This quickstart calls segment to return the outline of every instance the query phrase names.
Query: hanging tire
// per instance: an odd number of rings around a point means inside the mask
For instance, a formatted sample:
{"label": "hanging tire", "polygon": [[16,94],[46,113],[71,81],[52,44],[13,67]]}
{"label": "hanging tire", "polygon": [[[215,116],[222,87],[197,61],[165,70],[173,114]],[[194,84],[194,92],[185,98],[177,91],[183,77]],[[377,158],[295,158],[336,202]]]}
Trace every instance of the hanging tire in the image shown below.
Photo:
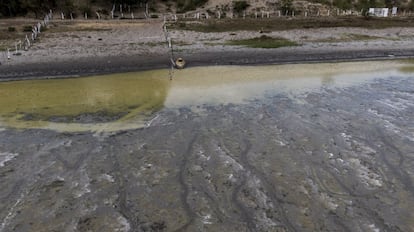
{"label": "hanging tire", "polygon": [[175,62],[175,67],[178,69],[182,69],[184,68],[186,63],[183,58],[178,58]]}

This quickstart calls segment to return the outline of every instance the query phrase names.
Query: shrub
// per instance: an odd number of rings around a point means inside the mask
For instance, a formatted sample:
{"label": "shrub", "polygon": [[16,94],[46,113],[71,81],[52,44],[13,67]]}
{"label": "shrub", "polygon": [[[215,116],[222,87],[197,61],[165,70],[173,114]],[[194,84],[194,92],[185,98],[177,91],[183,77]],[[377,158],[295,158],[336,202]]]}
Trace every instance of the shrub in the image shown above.
{"label": "shrub", "polygon": [[294,10],[293,5],[293,1],[291,0],[283,0],[279,2],[279,7],[284,15],[285,12],[292,12]]}
{"label": "shrub", "polygon": [[87,6],[88,5],[84,5],[79,7],[79,11],[82,12],[82,17],[86,12],[89,18],[90,17],[94,14],[93,13],[91,7]]}
{"label": "shrub", "polygon": [[353,7],[352,4],[352,0],[334,0],[332,4],[340,9],[346,10],[347,9],[351,9]]}
{"label": "shrub", "polygon": [[233,3],[233,9],[236,13],[240,13],[245,10],[251,5],[249,4],[245,1],[236,1],[234,2]]}
{"label": "shrub", "polygon": [[31,32],[32,30],[32,26],[24,26],[23,28],[23,32]]}
{"label": "shrub", "polygon": [[184,12],[194,10],[198,7],[200,7],[204,5],[208,0],[178,0],[177,3],[178,12]]}
{"label": "shrub", "polygon": [[264,35],[260,36],[262,37],[251,38],[253,39],[236,40],[230,41],[228,43],[229,45],[233,45],[244,46],[252,48],[276,48],[290,46],[296,46],[298,45],[294,42],[283,38],[275,38]]}

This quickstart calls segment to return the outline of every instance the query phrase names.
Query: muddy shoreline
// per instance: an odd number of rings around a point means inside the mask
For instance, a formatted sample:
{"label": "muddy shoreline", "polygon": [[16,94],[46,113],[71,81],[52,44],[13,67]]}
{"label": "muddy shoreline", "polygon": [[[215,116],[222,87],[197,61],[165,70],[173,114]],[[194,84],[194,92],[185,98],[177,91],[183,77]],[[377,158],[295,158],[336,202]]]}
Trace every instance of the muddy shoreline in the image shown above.
{"label": "muddy shoreline", "polygon": [[[77,21],[66,24],[56,20],[40,37],[28,51],[24,51],[18,56],[11,54],[10,61],[4,52],[0,54],[0,81],[17,80],[73,77],[168,68],[170,64],[170,49],[165,40],[162,21],[149,21],[123,22],[109,21],[95,22]],[[414,57],[414,28],[408,27],[397,27],[378,29],[374,29],[350,27],[336,27],[332,28],[320,28],[300,29],[267,32],[266,36],[274,38],[283,38],[293,42],[298,45],[270,49],[250,48],[243,46],[235,46],[229,45],[230,41],[250,39],[264,36],[258,30],[218,32],[205,33],[195,31],[170,29],[168,33],[171,38],[174,58],[182,57],[186,60],[188,67],[222,65],[248,65],[347,61],[397,59]],[[14,41],[9,41],[6,45],[11,46]]]}
{"label": "muddy shoreline", "polygon": [[28,129],[22,130],[9,128],[0,130],[0,175],[2,179],[0,186],[0,231],[97,231],[104,227],[108,231],[282,231],[413,231],[413,219],[414,196],[413,179],[413,148],[414,96],[412,75],[393,76],[385,77],[342,88],[338,79],[325,77],[321,87],[313,90],[293,93],[273,91],[262,98],[254,98],[242,104],[199,104],[199,113],[184,106],[159,111],[150,126],[140,129],[103,133],[99,132],[61,133],[51,130]]}
{"label": "muddy shoreline", "polygon": [[[251,65],[272,64],[317,63],[375,60],[407,59],[414,57],[414,48],[403,49],[380,49],[354,50],[343,50],[339,49],[321,50],[300,50],[256,49],[227,51],[199,52],[177,52],[175,57],[183,57],[187,62],[187,67],[225,65]],[[145,56],[141,55],[96,57],[86,57],[69,60],[50,62],[36,62],[25,64],[12,64],[2,63],[0,66],[0,81],[9,81],[33,79],[44,79],[74,77],[126,72],[140,71],[156,69],[169,68],[170,62],[167,57],[154,54]]]}
{"label": "muddy shoreline", "polygon": [[[414,231],[414,71],[412,62],[400,61],[359,62],[316,64],[322,62],[381,60],[414,58],[414,28],[391,28],[380,30],[369,30],[358,28],[337,28],[297,30],[268,33],[274,37],[281,37],[297,42],[301,46],[273,49],[253,49],[226,45],[227,41],[258,37],[260,32],[248,31],[233,33],[199,33],[188,31],[171,31],[176,45],[174,55],[186,59],[189,67],[210,66],[184,69],[178,72],[173,81],[168,81],[168,69],[64,80],[18,81],[11,80],[61,78],[168,68],[170,63],[160,22],[127,24],[110,22],[87,24],[78,22],[67,26],[59,24],[43,35],[30,51],[0,62],[0,144],[0,231],[159,231],[264,231]],[[261,64],[287,64],[272,66],[253,66]],[[214,65],[245,65],[221,67]],[[60,32],[52,31],[64,27]]]}

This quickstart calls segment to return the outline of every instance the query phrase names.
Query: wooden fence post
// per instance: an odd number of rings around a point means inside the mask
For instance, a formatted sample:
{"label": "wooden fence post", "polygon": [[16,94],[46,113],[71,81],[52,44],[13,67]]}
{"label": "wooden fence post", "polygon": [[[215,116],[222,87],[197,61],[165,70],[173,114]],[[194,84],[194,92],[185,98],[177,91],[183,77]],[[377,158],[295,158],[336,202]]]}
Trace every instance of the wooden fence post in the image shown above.
{"label": "wooden fence post", "polygon": [[24,50],[28,50],[28,49],[31,45],[30,41],[27,34],[26,33],[26,38],[25,38],[27,45],[26,49]]}
{"label": "wooden fence post", "polygon": [[111,10],[111,18],[114,19],[115,3],[114,5],[113,3],[113,6]]}

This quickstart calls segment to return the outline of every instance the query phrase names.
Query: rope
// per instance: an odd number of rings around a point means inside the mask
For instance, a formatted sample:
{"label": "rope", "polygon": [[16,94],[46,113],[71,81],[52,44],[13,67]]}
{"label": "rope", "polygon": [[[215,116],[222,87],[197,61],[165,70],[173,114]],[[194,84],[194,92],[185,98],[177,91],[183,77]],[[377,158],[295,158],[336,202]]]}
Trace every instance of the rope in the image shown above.
{"label": "rope", "polygon": [[174,56],[172,42],[171,38],[167,29],[166,23],[164,21],[163,28],[163,29],[167,45],[170,51],[169,50],[170,55],[171,67],[169,71],[169,77],[171,81],[173,79],[175,63],[174,60]]}

